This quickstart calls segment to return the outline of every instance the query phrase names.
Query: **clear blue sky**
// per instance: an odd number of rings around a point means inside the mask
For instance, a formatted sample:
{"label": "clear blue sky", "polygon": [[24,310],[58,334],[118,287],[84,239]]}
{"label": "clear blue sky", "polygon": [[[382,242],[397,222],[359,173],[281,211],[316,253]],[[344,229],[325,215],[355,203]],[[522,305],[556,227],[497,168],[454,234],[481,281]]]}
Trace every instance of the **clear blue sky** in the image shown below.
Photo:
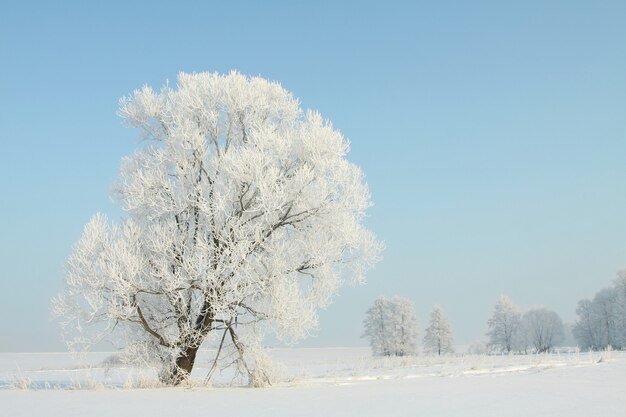
{"label": "clear blue sky", "polygon": [[301,99],[304,107],[318,109],[353,142],[350,158],[364,169],[375,203],[367,223],[386,243],[385,258],[363,287],[342,289],[333,306],[322,314],[319,335],[304,342],[304,346],[362,345],[362,314],[378,294],[400,294],[414,299],[422,326],[433,304],[440,304],[448,314],[458,341],[465,344],[480,339],[486,330],[486,320],[499,294],[506,293],[523,308],[542,306],[556,310],[567,321],[574,320],[576,302],[608,284],[626,260],[626,1],[499,2],[304,2],[194,2],[176,1],[36,2],[3,0],[0,4],[0,196],[0,351],[63,350],[57,326],[50,317],[50,298],[62,288],[63,264],[85,223],[97,211],[121,215],[109,196],[122,156],[135,149],[137,132],[122,127],[116,111],[119,98],[146,83],[158,87],[181,71],[238,71],[277,80]]}

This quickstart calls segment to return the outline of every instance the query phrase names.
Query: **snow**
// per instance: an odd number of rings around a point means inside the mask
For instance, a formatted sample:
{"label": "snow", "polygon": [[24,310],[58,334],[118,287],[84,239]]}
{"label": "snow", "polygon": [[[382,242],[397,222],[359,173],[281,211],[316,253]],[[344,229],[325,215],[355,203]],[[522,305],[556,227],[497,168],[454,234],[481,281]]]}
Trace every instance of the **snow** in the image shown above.
{"label": "snow", "polygon": [[[127,368],[112,360],[107,367],[103,362],[112,355],[108,353],[92,353],[78,360],[67,354],[0,354],[0,416],[134,416],[202,416],[211,415],[280,417],[285,416],[462,416],[475,417],[502,416],[551,416],[584,417],[625,415],[626,369],[626,352],[581,353],[517,356],[485,356],[463,355],[444,357],[421,356],[410,358],[372,358],[368,348],[300,349],[270,349],[270,356],[283,362],[283,381],[268,388],[257,389],[229,386],[228,374],[218,374],[218,382],[212,387],[204,387],[198,382],[191,386],[171,388],[125,388],[131,380],[150,386],[155,371],[145,372],[141,381],[140,370]],[[207,371],[210,352],[203,352],[193,376],[200,382]]]}

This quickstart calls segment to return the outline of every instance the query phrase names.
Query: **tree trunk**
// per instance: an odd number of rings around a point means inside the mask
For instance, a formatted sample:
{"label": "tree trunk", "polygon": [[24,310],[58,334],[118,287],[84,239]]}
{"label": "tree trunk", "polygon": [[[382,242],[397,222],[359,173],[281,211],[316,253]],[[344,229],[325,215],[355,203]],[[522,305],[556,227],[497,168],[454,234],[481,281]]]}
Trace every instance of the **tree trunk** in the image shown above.
{"label": "tree trunk", "polygon": [[206,299],[202,308],[203,313],[198,316],[195,321],[194,331],[199,332],[194,335],[195,337],[187,339],[188,346],[183,347],[175,361],[175,365],[163,371],[161,375],[161,381],[169,385],[177,385],[186,380],[191,373],[195,362],[197,352],[203,341],[210,331],[216,313],[211,309],[208,298]]}
{"label": "tree trunk", "polygon": [[186,376],[190,374],[193,368],[195,362],[196,354],[198,350],[198,347],[194,347],[192,348],[187,348],[176,360],[176,364],[179,369],[185,372]]}
{"label": "tree trunk", "polygon": [[168,369],[164,370],[161,376],[161,381],[169,385],[177,385],[186,380],[192,371],[195,361],[197,352],[199,347],[189,347],[182,351],[176,359],[175,362],[175,366],[171,367]]}

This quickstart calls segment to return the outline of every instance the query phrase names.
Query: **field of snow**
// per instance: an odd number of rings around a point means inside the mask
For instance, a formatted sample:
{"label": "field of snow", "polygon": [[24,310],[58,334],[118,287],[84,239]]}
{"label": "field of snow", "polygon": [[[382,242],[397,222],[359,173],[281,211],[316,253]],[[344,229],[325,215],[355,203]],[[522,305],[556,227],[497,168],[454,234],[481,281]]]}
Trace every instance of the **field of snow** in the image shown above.
{"label": "field of snow", "polygon": [[469,417],[508,416],[564,416],[569,417],[626,416],[626,352],[581,353],[517,356],[480,356],[470,355],[446,357],[372,358],[368,348],[338,348],[308,349],[270,349],[270,356],[283,364],[278,369],[281,381],[268,388],[248,388],[233,386],[229,373],[217,373],[213,386],[203,387],[202,381],[209,367],[208,352],[200,356],[193,374],[193,383],[184,387],[166,388],[156,386],[156,372],[127,368],[108,353],[92,353],[78,359],[64,353],[0,354],[0,416],[60,416],[205,416],[209,415],[269,417],[294,416],[465,416]]}

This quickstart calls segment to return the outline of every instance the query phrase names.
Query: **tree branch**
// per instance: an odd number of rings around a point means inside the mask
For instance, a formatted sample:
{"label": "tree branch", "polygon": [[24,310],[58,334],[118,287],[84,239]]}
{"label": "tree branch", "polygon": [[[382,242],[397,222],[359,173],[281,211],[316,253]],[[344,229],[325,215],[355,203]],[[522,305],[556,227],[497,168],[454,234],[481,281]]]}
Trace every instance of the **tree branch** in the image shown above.
{"label": "tree branch", "polygon": [[170,343],[165,340],[165,338],[151,328],[145,318],[136,300],[135,295],[132,298],[132,303],[136,308],[140,321],[140,323],[144,329],[151,335],[157,339],[162,346],[169,347],[173,347]]}

